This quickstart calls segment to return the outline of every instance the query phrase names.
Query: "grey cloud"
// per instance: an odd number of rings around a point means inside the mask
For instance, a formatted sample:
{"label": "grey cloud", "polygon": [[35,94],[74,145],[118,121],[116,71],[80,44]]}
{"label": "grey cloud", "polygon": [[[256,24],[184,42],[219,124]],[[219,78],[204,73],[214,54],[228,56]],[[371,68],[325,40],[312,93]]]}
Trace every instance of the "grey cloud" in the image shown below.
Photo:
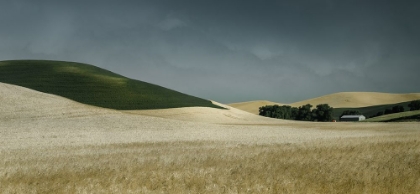
{"label": "grey cloud", "polygon": [[419,92],[419,78],[420,30],[418,23],[420,3],[409,1],[336,1],[332,0],[318,1],[303,0],[293,1],[270,0],[262,2],[247,0],[221,1],[187,0],[101,1],[97,0],[89,1],[16,0],[0,2],[0,7],[9,7],[0,13],[0,60],[25,58],[66,60],[90,63],[133,78],[157,84],[197,96],[223,102],[230,102],[261,99],[283,102],[291,102],[335,92],[348,91],[410,92]]}

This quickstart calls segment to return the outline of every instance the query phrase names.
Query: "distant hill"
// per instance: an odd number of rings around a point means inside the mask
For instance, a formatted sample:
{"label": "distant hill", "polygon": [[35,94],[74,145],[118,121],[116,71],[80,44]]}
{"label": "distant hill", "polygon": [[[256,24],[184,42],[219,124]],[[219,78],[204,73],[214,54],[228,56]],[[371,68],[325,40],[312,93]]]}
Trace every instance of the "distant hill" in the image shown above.
{"label": "distant hill", "polygon": [[57,95],[82,103],[99,107],[123,110],[154,109],[186,107],[208,107],[221,108],[210,101],[185,94],[156,85],[137,80],[131,79],[91,65],[72,62],[56,61],[34,60],[14,60],[12,61],[0,61],[0,82],[12,84],[32,89],[43,92]]}
{"label": "distant hill", "polygon": [[420,93],[398,94],[385,93],[371,92],[343,92],[339,93],[336,93],[323,96],[294,103],[290,104],[291,106],[296,107],[301,106],[307,104],[311,104],[315,106],[318,104],[324,104],[326,103],[335,108],[340,108],[349,107],[353,108],[389,104],[393,104],[415,100],[420,99]]}
{"label": "distant hill", "polygon": [[259,115],[259,107],[265,106],[268,105],[274,105],[276,104],[280,106],[285,105],[283,104],[269,101],[261,100],[259,101],[252,101],[235,103],[229,104],[229,106],[245,111],[251,113]]}
{"label": "distant hill", "polygon": [[[258,114],[259,107],[267,105],[272,105],[276,104],[283,105],[288,105],[294,107],[298,107],[307,104],[312,104],[314,107],[319,104],[328,104],[336,109],[339,108],[358,108],[375,106],[388,105],[393,105],[399,103],[411,101],[420,99],[420,93],[398,94],[383,93],[371,92],[341,92],[327,95],[315,98],[297,102],[289,104],[284,104],[267,101],[253,101],[237,103],[229,104],[231,106],[251,113]],[[374,111],[379,110],[374,108]]]}

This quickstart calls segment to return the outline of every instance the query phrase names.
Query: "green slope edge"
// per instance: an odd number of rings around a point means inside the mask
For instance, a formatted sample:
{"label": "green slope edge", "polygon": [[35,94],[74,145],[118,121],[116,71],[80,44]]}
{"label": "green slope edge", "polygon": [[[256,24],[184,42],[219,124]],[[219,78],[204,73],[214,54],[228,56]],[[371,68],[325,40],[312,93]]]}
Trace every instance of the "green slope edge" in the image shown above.
{"label": "green slope edge", "polygon": [[100,107],[121,110],[156,109],[186,107],[205,107],[222,108],[213,104],[209,101],[172,90],[156,85],[137,80],[131,79],[91,65],[73,62],[38,60],[13,60],[9,61],[0,61],[0,82],[17,85],[43,92],[57,95],[82,103]]}

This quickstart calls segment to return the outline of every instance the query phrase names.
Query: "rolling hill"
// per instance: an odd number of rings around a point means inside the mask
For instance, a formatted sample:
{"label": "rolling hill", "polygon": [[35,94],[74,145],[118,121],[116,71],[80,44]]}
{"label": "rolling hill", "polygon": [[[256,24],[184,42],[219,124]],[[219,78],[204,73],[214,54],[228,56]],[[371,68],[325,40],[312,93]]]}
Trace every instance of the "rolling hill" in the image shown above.
{"label": "rolling hill", "polygon": [[[153,125],[153,118],[162,118],[159,122],[166,121],[171,122],[175,120],[198,123],[241,124],[271,124],[288,123],[275,119],[265,118],[215,102],[212,103],[225,109],[205,107],[188,107],[164,109],[134,110],[116,110],[97,107],[79,103],[63,97],[37,91],[27,88],[10,84],[0,83],[0,121],[20,120],[25,119],[29,121],[35,120],[52,119],[62,120],[77,118],[82,119],[86,121],[93,118],[102,116],[109,117],[116,117],[121,121],[128,118],[138,120],[143,122],[148,121]],[[95,126],[98,122],[92,122]],[[124,123],[129,123],[133,121],[128,121]]]}
{"label": "rolling hill", "polygon": [[48,118],[56,119],[71,118],[80,118],[90,116],[99,116],[105,114],[114,114],[119,112],[115,110],[102,108],[94,106],[91,106],[73,101],[69,99],[60,96],[44,93],[27,88],[10,84],[0,83],[0,118],[7,121],[14,120],[22,120],[26,119],[28,121],[38,120]]}
{"label": "rolling hill", "polygon": [[343,92],[339,93],[336,93],[323,96],[294,103],[290,104],[291,106],[296,107],[301,106],[307,104],[311,104],[315,106],[318,104],[324,104],[326,103],[335,108],[339,108],[352,107],[350,108],[364,107],[380,105],[389,104],[393,104],[415,100],[420,99],[420,93],[396,94],[387,93],[369,92]]}
{"label": "rolling hill", "polygon": [[[398,94],[383,93],[371,92],[341,92],[327,95],[315,98],[284,105],[288,105],[294,107],[298,107],[307,104],[311,104],[315,106],[319,104],[324,104],[326,103],[335,108],[348,108],[346,109],[379,106],[385,105],[387,106],[410,101],[420,99],[420,93]],[[231,106],[251,113],[258,114],[259,107],[266,105],[271,105],[278,104],[283,105],[280,103],[273,103],[267,104],[259,102],[270,102],[268,101],[251,101],[249,102],[245,102],[229,104]],[[377,107],[373,109],[375,109],[376,113]],[[246,105],[244,109],[244,105]]]}
{"label": "rolling hill", "polygon": [[81,103],[106,108],[121,110],[156,109],[165,108],[192,107],[206,107],[221,108],[210,101],[185,94],[156,85],[137,80],[131,79],[91,65],[72,62],[38,60],[15,60],[11,61],[0,61],[0,82],[12,84],[36,90],[41,92],[58,95]]}
{"label": "rolling hill", "polygon": [[204,107],[190,107],[167,109],[143,110],[133,110],[123,111],[121,112],[137,115],[141,115],[148,116],[157,117],[174,120],[188,121],[193,122],[207,123],[228,124],[282,124],[289,123],[282,120],[274,119],[265,117],[261,117],[257,115],[222,104],[212,101],[216,105],[217,105],[226,109],[219,109]]}

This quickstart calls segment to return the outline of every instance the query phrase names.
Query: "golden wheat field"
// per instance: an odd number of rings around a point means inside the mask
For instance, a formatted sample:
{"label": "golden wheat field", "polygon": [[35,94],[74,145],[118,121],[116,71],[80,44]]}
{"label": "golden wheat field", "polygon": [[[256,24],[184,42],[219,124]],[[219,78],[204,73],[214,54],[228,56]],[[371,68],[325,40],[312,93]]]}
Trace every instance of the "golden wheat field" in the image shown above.
{"label": "golden wheat field", "polygon": [[1,151],[1,189],[3,193],[416,193],[420,192],[419,135],[411,136],[398,135],[393,137],[346,139],[339,141],[317,141],[298,144],[236,144],[211,141],[136,143],[78,146],[67,146],[44,149],[25,149]]}
{"label": "golden wheat field", "polygon": [[228,110],[205,108],[191,108],[145,111],[118,111],[87,106],[59,97],[7,84],[0,84],[0,179],[0,193],[7,193],[420,193],[420,123],[318,123],[285,121],[265,118],[226,106]]}

